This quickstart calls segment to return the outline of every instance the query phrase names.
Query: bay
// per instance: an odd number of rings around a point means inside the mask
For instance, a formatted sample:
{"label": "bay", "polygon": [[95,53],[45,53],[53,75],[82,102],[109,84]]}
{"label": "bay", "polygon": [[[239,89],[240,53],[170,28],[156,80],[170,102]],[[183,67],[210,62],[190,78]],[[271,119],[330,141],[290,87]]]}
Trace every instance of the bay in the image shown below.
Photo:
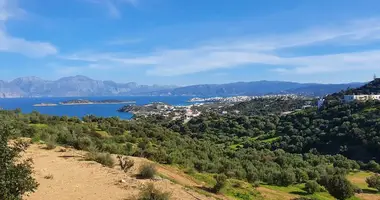
{"label": "bay", "polygon": [[167,103],[173,105],[189,105],[188,100],[193,97],[179,96],[134,96],[118,97],[112,96],[114,97],[54,97],[32,98],[18,98],[0,99],[0,108],[7,109],[11,110],[19,108],[21,109],[23,113],[29,113],[33,111],[37,111],[43,114],[61,116],[66,116],[73,117],[75,116],[80,118],[87,115],[95,115],[99,117],[112,117],[114,116],[119,117],[122,119],[130,119],[133,115],[130,113],[125,113],[116,111],[125,104],[98,104],[76,105],[61,105],[46,107],[37,107],[33,106],[34,104],[45,103],[53,103],[57,104],[61,102],[70,100],[83,99],[95,101],[110,99],[126,101],[135,101],[137,105],[142,105],[154,102],[162,102]]}

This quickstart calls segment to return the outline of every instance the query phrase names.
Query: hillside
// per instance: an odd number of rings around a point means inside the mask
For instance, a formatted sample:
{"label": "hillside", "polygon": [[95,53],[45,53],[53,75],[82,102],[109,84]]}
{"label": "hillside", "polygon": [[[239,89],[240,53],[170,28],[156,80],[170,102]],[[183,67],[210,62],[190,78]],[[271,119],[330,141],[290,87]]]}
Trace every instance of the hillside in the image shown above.
{"label": "hillside", "polygon": [[339,153],[353,159],[365,161],[374,160],[380,161],[379,153],[380,145],[380,125],[379,121],[380,117],[380,101],[342,103],[339,99],[345,94],[380,94],[380,79],[377,79],[367,84],[355,89],[350,89],[327,96],[324,107],[319,111],[315,109],[310,109],[301,111],[282,117],[277,127],[277,134],[281,139],[273,145],[277,148],[281,147],[291,152],[305,152],[314,148],[320,152],[327,154],[335,154]]}
{"label": "hillside", "polygon": [[177,88],[169,90],[157,91],[148,94],[151,95],[166,95],[189,96],[227,96],[250,95],[248,96],[271,94],[295,94],[311,96],[322,96],[326,95],[330,93],[337,92],[348,88],[357,87],[362,85],[362,83],[334,84],[313,84],[277,81],[256,81],[254,82],[242,82],[223,84],[215,84],[195,85]]}
{"label": "hillside", "polygon": [[23,77],[15,79],[9,82],[4,81],[0,81],[0,98],[25,97],[69,97],[102,96],[155,95],[190,96],[221,96],[244,95],[286,94],[296,94],[312,96],[323,96],[329,93],[336,92],[352,87],[356,87],[362,85],[359,83],[337,84],[308,84],[279,81],[264,81],[242,82],[223,84],[214,84],[196,85],[181,87],[161,85],[140,85],[134,82],[126,83],[118,83],[111,81],[106,81],[96,80],[83,76],[64,77],[58,80],[53,81],[47,80],[31,76],[33,77]]}
{"label": "hillside", "polygon": [[153,183],[155,187],[165,192],[170,192],[172,200],[197,200],[216,199],[213,197],[200,194],[183,186],[197,186],[197,183],[174,169],[168,170],[163,166],[157,165],[158,172],[163,176],[172,178],[175,182],[162,178],[155,180],[148,180],[136,178],[140,167],[145,163],[150,163],[152,162],[141,158],[132,158],[135,163],[132,169],[125,173],[116,167],[112,168],[104,167],[100,164],[92,161],[84,161],[86,152],[74,150],[74,149],[59,147],[53,150],[46,150],[44,145],[32,145],[27,151],[24,157],[33,159],[35,173],[34,175],[40,185],[36,192],[25,198],[25,200],[49,200],[54,199],[65,200],[80,199],[103,200],[107,199],[111,200],[134,199],[138,198],[139,193],[142,188],[149,183]]}
{"label": "hillside", "polygon": [[[150,161],[142,158],[130,157],[135,162],[135,166],[126,173],[122,172],[118,166],[111,168],[105,167],[100,164],[93,161],[85,161],[84,159],[86,152],[64,147],[57,147],[52,150],[47,150],[43,144],[33,144],[22,157],[33,159],[34,175],[39,184],[37,191],[24,197],[24,200],[49,200],[54,199],[65,200],[80,199],[103,200],[107,199],[112,200],[127,200],[137,199],[142,188],[149,183],[153,183],[155,187],[162,191],[171,193],[170,200],[202,200],[217,199],[227,200],[240,199],[221,195],[217,195],[196,189],[202,186],[208,186],[207,183],[197,180],[172,167],[156,164],[156,167],[161,177],[154,180],[147,180],[135,178],[140,166],[146,163],[153,163]],[[297,197],[297,193],[303,194],[302,185],[286,187],[276,187],[264,185],[255,189],[257,194],[256,199],[273,200],[291,200]],[[359,187],[372,191],[365,183],[365,178],[372,174],[364,171],[348,174],[348,178],[351,182]],[[380,196],[375,194],[365,194],[357,194],[358,199],[369,200],[379,200]],[[332,200],[333,198],[325,193],[320,193],[316,195],[319,199]]]}
{"label": "hillside", "polygon": [[[13,138],[18,137],[32,138],[31,156],[36,160],[37,179],[42,183],[58,184],[47,188],[65,188],[62,184],[74,185],[80,189],[71,188],[74,195],[80,195],[77,190],[102,190],[91,183],[86,183],[88,179],[95,178],[102,186],[116,192],[121,188],[115,186],[116,182],[127,183],[132,186],[131,194],[137,193],[135,186],[140,183],[157,182],[165,188],[159,188],[165,192],[167,187],[177,196],[186,188],[198,195],[223,199],[268,199],[272,200],[293,199],[299,196],[316,198],[321,200],[340,199],[377,199],[375,185],[370,187],[365,182],[365,178],[380,172],[379,158],[380,130],[380,102],[373,101],[344,103],[333,100],[326,100],[326,104],[319,110],[314,107],[303,107],[302,105],[314,103],[309,100],[288,99],[284,100],[263,99],[235,105],[232,109],[241,109],[241,113],[221,114],[217,112],[207,112],[184,123],[182,119],[173,120],[162,116],[153,116],[131,120],[121,120],[115,117],[109,118],[98,117],[91,115],[83,117],[83,119],[43,115],[37,112],[25,114],[18,110],[10,111],[0,111],[0,130]],[[149,180],[140,180],[136,174],[140,161],[157,163],[158,174]],[[137,168],[131,168],[124,174],[111,162],[115,155],[127,155],[134,160]],[[55,169],[61,173],[74,173],[60,168],[69,169],[72,163],[80,180],[67,174],[68,179],[55,175],[63,181],[56,183],[54,171],[45,173],[49,169]],[[46,144],[47,149],[53,148],[57,145],[69,146],[68,150],[44,150],[34,144]],[[42,187],[34,194],[50,194],[50,190]],[[111,168],[103,168],[99,169],[100,165],[83,160],[93,160]],[[173,188],[165,185],[164,178],[172,182]],[[91,152],[84,159],[82,151]],[[368,83],[376,88],[378,84]],[[72,180],[79,181],[75,185]],[[365,172],[365,177],[360,175]],[[124,176],[124,181],[119,179]],[[111,197],[102,196],[106,199]]]}
{"label": "hillside", "polygon": [[350,89],[345,92],[345,94],[380,94],[380,78],[377,78],[369,83],[362,86],[358,88]]}

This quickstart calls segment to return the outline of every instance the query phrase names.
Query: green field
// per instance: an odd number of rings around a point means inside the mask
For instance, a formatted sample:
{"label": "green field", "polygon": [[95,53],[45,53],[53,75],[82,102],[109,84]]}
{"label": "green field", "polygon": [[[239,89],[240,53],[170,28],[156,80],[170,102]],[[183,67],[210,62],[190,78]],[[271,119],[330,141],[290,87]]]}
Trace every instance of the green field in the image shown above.
{"label": "green field", "polygon": [[[328,192],[318,192],[311,195],[306,193],[304,190],[304,184],[297,184],[286,187],[276,186],[271,185],[261,184],[259,188],[254,188],[253,185],[246,182],[233,179],[229,179],[226,185],[221,192],[223,195],[233,199],[242,200],[254,199],[277,200],[292,199],[300,196],[312,198],[320,200],[335,200]],[[358,194],[348,200],[355,200],[380,199],[380,193],[378,194],[376,190],[367,186],[365,179],[374,174],[370,172],[361,171],[353,173],[350,173],[347,177],[350,182],[363,190],[363,194]],[[208,188],[212,188],[215,183],[213,176],[213,174],[199,173],[195,173],[190,175],[201,182]]]}

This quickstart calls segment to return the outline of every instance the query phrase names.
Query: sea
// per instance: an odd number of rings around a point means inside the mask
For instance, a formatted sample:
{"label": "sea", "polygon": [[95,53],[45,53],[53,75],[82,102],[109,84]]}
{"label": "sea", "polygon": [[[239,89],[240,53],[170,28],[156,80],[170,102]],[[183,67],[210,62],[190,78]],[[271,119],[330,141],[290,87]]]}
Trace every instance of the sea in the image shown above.
{"label": "sea", "polygon": [[194,97],[184,96],[134,96],[118,97],[112,96],[114,97],[55,97],[33,98],[10,98],[0,99],[0,108],[9,110],[13,110],[19,108],[21,109],[23,113],[29,113],[33,111],[37,111],[43,114],[59,116],[66,116],[73,117],[75,116],[81,118],[87,115],[94,115],[100,117],[111,117],[115,116],[124,119],[130,119],[133,115],[130,113],[118,112],[117,110],[127,104],[97,104],[75,105],[62,105],[42,107],[37,107],[33,106],[34,104],[45,103],[53,103],[57,104],[60,102],[79,99],[83,99],[95,101],[105,100],[110,99],[114,100],[131,101],[135,101],[137,105],[142,105],[154,102],[163,102],[172,105],[188,105],[192,104],[187,101]]}

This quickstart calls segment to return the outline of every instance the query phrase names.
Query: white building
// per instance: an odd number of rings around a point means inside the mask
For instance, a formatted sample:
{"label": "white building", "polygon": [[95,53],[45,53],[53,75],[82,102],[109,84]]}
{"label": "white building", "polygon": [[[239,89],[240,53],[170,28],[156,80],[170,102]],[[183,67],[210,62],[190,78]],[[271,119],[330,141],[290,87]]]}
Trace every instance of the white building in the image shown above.
{"label": "white building", "polygon": [[354,100],[358,101],[362,101],[375,100],[380,100],[380,95],[376,95],[372,94],[370,95],[345,95],[344,97],[344,101],[347,102],[356,101]]}

